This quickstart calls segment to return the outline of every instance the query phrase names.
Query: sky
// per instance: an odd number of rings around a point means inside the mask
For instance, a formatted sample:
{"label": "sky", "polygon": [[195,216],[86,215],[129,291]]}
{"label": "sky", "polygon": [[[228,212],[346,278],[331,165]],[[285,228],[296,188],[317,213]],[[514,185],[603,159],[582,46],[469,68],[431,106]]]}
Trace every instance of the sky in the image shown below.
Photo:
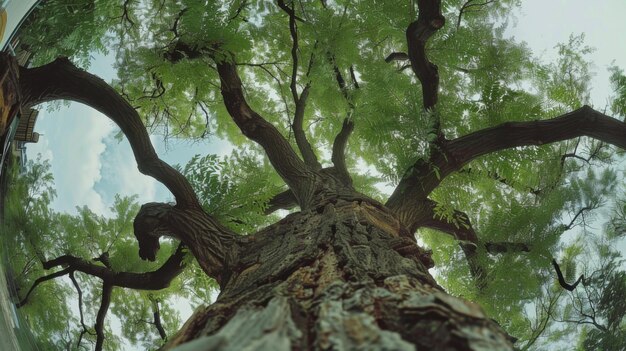
{"label": "sky", "polygon": [[[38,144],[28,144],[28,158],[33,159],[40,153],[43,158],[51,160],[52,170],[56,183],[57,196],[52,206],[59,211],[74,212],[77,206],[87,206],[97,213],[108,214],[115,194],[139,194],[139,203],[154,201],[168,201],[173,198],[164,187],[152,179],[139,173],[127,141],[118,142],[113,136],[118,131],[112,122],[94,110],[78,104],[71,104],[52,112],[43,110],[34,130],[42,134]],[[594,63],[591,96],[593,106],[603,109],[611,92],[606,68],[614,64],[626,69],[626,41],[617,39],[626,32],[626,21],[622,21],[626,10],[626,0],[524,0],[522,8],[510,25],[516,27],[506,31],[507,35],[526,42],[535,55],[546,62],[554,60],[556,53],[555,45],[567,42],[571,34],[585,33],[585,43],[597,49],[588,57]],[[167,162],[184,164],[195,154],[213,153],[223,155],[230,151],[231,147],[223,141],[211,140],[193,144],[187,142],[169,141],[167,148],[161,137],[152,136],[158,154]],[[109,81],[114,77],[111,57],[97,56],[89,71]]]}

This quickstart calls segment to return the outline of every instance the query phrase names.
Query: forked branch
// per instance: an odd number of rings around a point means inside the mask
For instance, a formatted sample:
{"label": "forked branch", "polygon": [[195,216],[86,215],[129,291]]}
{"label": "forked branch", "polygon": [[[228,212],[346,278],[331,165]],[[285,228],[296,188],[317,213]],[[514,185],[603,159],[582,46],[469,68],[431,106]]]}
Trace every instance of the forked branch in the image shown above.
{"label": "forked branch", "polygon": [[[290,7],[282,0],[277,1],[279,6],[289,17],[289,29],[292,42],[291,52],[292,64],[292,71],[290,79],[290,88],[295,106],[295,112],[293,120],[292,127],[297,146],[301,153],[305,163],[317,170],[321,169],[321,165],[318,160],[312,147],[307,138],[303,128],[304,122],[304,115],[311,83],[307,83],[299,94],[297,85],[299,66],[299,45],[297,21],[297,17],[295,11],[295,7]],[[313,60],[313,55],[309,63],[309,73]]]}
{"label": "forked branch", "polygon": [[428,160],[421,159],[409,168],[388,200],[386,205],[396,213],[407,227],[415,226],[414,222],[421,219],[414,210],[448,175],[459,170],[471,161],[481,156],[506,149],[534,145],[538,146],[583,136],[591,137],[622,148],[626,150],[626,123],[610,117],[587,106],[581,108],[552,119],[523,122],[509,122],[493,127],[484,129],[443,143],[440,149],[436,150]]}
{"label": "forked branch", "polygon": [[531,248],[528,244],[520,242],[498,241],[493,241],[485,242],[479,239],[477,234],[471,223],[468,215],[464,212],[457,210],[453,210],[450,217],[441,216],[436,214],[435,208],[437,207],[437,203],[429,199],[423,208],[424,218],[418,226],[434,229],[451,235],[456,239],[460,241],[461,246],[466,245],[473,246],[473,252],[479,245],[483,246],[487,253],[492,254],[497,254],[519,252],[529,252]]}
{"label": "forked branch", "polygon": [[273,167],[293,192],[301,208],[306,209],[310,206],[317,178],[314,173],[297,155],[288,142],[272,124],[268,122],[249,106],[244,95],[241,81],[237,73],[235,65],[226,61],[217,62],[217,67],[221,82],[221,91],[227,110],[244,135],[256,142],[263,147]]}
{"label": "forked branch", "polygon": [[[104,267],[75,256],[65,255],[43,263],[44,269],[50,269],[60,266],[67,267],[62,270],[42,277],[36,280],[23,300],[16,305],[18,308],[26,304],[30,295],[38,285],[46,281],[68,274],[77,291],[81,324],[82,328],[77,344],[78,348],[85,333],[92,333],[86,326],[84,322],[82,304],[82,292],[73,274],[78,271],[100,278],[102,282],[102,301],[97,314],[95,326],[96,342],[95,350],[102,350],[105,336],[104,331],[104,320],[108,311],[113,287],[120,287],[143,290],[158,290],[168,287],[171,281],[182,272],[186,265],[183,260],[185,256],[184,247],[181,243],[173,255],[158,269],[154,271],[142,273],[118,272],[108,267]],[[155,313],[155,324],[159,316]]]}

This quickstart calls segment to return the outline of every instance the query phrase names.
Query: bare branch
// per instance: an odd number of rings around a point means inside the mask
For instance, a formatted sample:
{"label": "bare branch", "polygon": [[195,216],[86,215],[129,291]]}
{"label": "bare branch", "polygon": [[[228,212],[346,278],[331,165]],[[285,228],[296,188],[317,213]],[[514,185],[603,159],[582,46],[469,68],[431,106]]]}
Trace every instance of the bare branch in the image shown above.
{"label": "bare branch", "polygon": [[474,3],[474,0],[469,0],[464,4],[463,4],[459,11],[459,13],[456,24],[456,29],[458,30],[460,26],[463,14],[469,11],[466,10],[473,7],[481,7],[489,4],[495,2],[495,0],[492,0],[486,1],[482,3]]}
{"label": "bare branch", "polygon": [[167,339],[167,335],[161,321],[160,314],[159,302],[161,302],[157,299],[153,299],[151,298],[153,313],[154,322],[153,323],[157,329],[162,340],[166,341]]}
{"label": "bare branch", "polygon": [[586,211],[590,211],[596,208],[595,206],[585,206],[578,211],[571,220],[569,224],[565,225],[566,224],[561,225],[561,230],[565,231],[568,230],[572,229],[576,224],[576,219],[577,221],[578,217],[583,216]]}
{"label": "bare branch", "polygon": [[221,89],[226,107],[232,118],[246,136],[260,144],[264,149],[272,165],[294,193],[301,208],[306,209],[310,206],[317,178],[314,173],[295,153],[291,146],[275,127],[264,119],[247,104],[243,92],[240,79],[233,64],[223,61],[216,64],[222,85]]}
{"label": "bare branch", "polygon": [[84,319],[83,306],[82,291],[78,283],[75,278],[73,270],[69,275],[69,276],[77,292],[78,296],[78,304],[80,319],[80,323],[82,327],[82,330],[79,335],[76,346],[78,350],[81,346],[82,339],[85,333],[91,333],[85,324]]}

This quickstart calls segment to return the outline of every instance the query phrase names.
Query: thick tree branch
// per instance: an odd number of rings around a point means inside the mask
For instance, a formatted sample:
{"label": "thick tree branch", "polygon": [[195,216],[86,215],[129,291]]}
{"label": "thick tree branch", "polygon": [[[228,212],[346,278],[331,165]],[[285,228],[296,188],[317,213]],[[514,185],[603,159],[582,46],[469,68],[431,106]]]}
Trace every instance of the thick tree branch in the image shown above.
{"label": "thick tree branch", "polygon": [[297,203],[296,199],[291,190],[286,190],[276,195],[270,200],[266,209],[265,210],[265,214],[270,214],[278,210],[283,209],[287,210],[296,207]]}
{"label": "thick tree branch", "polygon": [[478,238],[472,226],[468,216],[463,212],[455,210],[449,220],[436,215],[435,210],[438,204],[434,201],[429,199],[419,205],[422,218],[419,225],[410,229],[413,233],[417,228],[417,226],[429,228],[441,231],[449,234],[459,240],[459,244],[467,260],[472,275],[476,280],[479,288],[484,287],[486,275],[485,270],[479,259],[479,253],[477,249],[479,244]]}
{"label": "thick tree branch", "polygon": [[588,136],[622,148],[626,148],[626,124],[618,120],[605,115],[586,105],[581,108],[553,119],[527,122],[510,122],[494,127],[481,130],[451,141],[446,146],[447,151],[457,164],[465,164],[473,159],[486,154],[510,148],[534,145],[541,145],[570,139],[581,136]]}
{"label": "thick tree branch", "polygon": [[299,205],[303,209],[310,207],[313,194],[317,181],[316,175],[295,153],[287,141],[274,126],[264,119],[250,107],[245,99],[241,82],[234,65],[225,61],[217,62],[217,67],[221,82],[221,90],[227,110],[235,122],[246,136],[262,146],[274,168],[294,193]]}
{"label": "thick tree branch", "polygon": [[423,100],[423,105],[426,110],[430,110],[436,105],[438,98],[439,76],[437,66],[428,60],[426,53],[426,44],[429,38],[438,30],[443,27],[445,23],[445,19],[441,13],[441,0],[418,0],[418,7],[419,11],[417,20],[411,23],[406,30],[406,35],[408,47],[408,55],[411,65],[413,71],[419,79],[422,86]]}
{"label": "thick tree branch", "polygon": [[424,218],[420,223],[420,227],[425,227],[438,230],[451,235],[461,242],[461,245],[466,244],[473,246],[475,250],[477,246],[482,245],[489,254],[497,254],[515,252],[530,252],[530,246],[526,243],[502,241],[500,242],[482,242],[479,238],[472,225],[468,215],[464,212],[458,210],[454,210],[451,218],[445,218],[436,215],[435,210],[437,203],[429,199],[423,210]]}
{"label": "thick tree branch", "polygon": [[20,90],[22,98],[22,106],[29,107],[42,103],[57,100],[70,100],[83,103],[103,113],[118,125],[129,141],[140,171],[144,174],[151,176],[166,186],[172,193],[180,206],[201,207],[191,186],[182,174],[163,161],[159,159],[152,145],[145,127],[135,109],[102,79],[76,67],[66,58],[59,58],[49,64],[31,69],[20,67]]}
{"label": "thick tree branch", "polygon": [[113,286],[105,281],[103,283],[102,291],[101,304],[96,317],[95,329],[97,338],[96,337],[95,351],[101,351],[102,349],[105,337],[104,330],[104,321],[110,305]]}
{"label": "thick tree branch", "polygon": [[351,119],[345,118],[342,127],[340,131],[335,138],[333,145],[331,159],[338,174],[341,176],[342,180],[348,184],[351,184],[352,182],[345,160],[345,151],[347,144],[349,138],[354,128],[354,124]]}
{"label": "thick tree branch", "polygon": [[483,155],[511,148],[535,145],[542,145],[583,136],[591,137],[622,148],[626,150],[626,124],[592,109],[588,105],[574,111],[552,119],[526,122],[509,122],[493,127],[484,129],[444,143],[441,148],[434,151],[429,160],[420,159],[406,171],[402,179],[385,205],[398,215],[403,224],[410,228],[422,218],[416,210],[432,191],[450,174],[459,170],[469,162]]}
{"label": "thick tree branch", "polygon": [[478,239],[476,234],[466,213],[456,210],[454,210],[450,218],[446,218],[436,213],[436,209],[438,206],[437,202],[427,198],[426,200],[418,204],[419,209],[420,219],[415,222],[415,227],[409,228],[412,233],[419,227],[425,227],[438,230],[451,235],[460,241],[470,243],[477,247],[478,243]]}
{"label": "thick tree branch", "polygon": [[100,278],[108,284],[112,286],[143,290],[159,290],[168,287],[171,281],[182,272],[186,265],[184,261],[185,253],[182,245],[177,248],[175,253],[158,269],[154,271],[142,273],[124,272],[117,272],[111,269],[90,262],[81,258],[69,255],[64,255],[43,263],[44,269],[49,269],[60,266],[64,266],[68,268],[56,273],[66,272],[57,276],[75,271],[79,271]]}
{"label": "thick tree branch", "polygon": [[409,55],[403,52],[394,52],[390,54],[385,58],[385,62],[390,63],[388,62],[397,61],[405,61],[409,60]]}
{"label": "thick tree branch", "polygon": [[293,118],[292,128],[296,142],[306,164],[314,169],[318,170],[322,168],[316,156],[312,146],[307,138],[303,128],[304,120],[304,114],[306,106],[306,102],[308,97],[310,87],[308,83],[296,101],[294,119]]}

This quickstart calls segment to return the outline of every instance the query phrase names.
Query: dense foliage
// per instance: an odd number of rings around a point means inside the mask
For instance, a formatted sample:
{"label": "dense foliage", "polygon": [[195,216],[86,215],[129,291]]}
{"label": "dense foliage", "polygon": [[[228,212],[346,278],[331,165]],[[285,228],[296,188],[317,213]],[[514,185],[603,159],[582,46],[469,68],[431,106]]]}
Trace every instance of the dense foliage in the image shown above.
{"label": "dense foliage", "polygon": [[[549,65],[535,60],[527,47],[504,36],[515,1],[446,1],[442,9],[448,22],[427,44],[429,59],[439,67],[440,85],[437,109],[423,110],[422,95],[405,57],[389,55],[406,51],[405,27],[416,17],[416,1],[325,1],[277,2],[261,0],[208,1],[167,1],[49,0],[37,11],[22,32],[23,48],[33,51],[35,65],[43,64],[62,54],[87,67],[93,52],[113,52],[118,75],[112,84],[132,104],[152,132],[180,138],[225,138],[240,148],[224,160],[212,155],[197,155],[181,169],[197,193],[204,209],[227,226],[247,234],[277,219],[265,214],[271,198],[286,189],[259,147],[248,141],[230,118],[220,96],[220,79],[212,58],[223,54],[236,61],[246,90],[246,100],[296,146],[294,115],[305,97],[304,127],[321,164],[329,167],[333,140],[347,119],[356,125],[345,154],[357,190],[382,200],[385,184],[397,184],[414,161],[429,156],[437,136],[435,125],[450,139],[509,121],[530,121],[555,117],[589,103],[590,51],[581,34],[558,46],[558,59]],[[626,275],[618,246],[623,244],[626,213],[620,181],[622,152],[606,143],[582,137],[549,145],[515,148],[483,156],[446,178],[429,196],[436,201],[435,215],[459,228],[473,228],[479,237],[478,258],[486,273],[478,285],[456,238],[433,229],[420,229],[416,236],[432,250],[438,282],[452,293],[481,304],[518,342],[520,349],[571,349],[572,334],[577,335],[580,350],[625,349]],[[54,192],[47,164],[34,162],[26,173],[15,178],[7,208],[5,245],[18,248],[9,258],[18,296],[21,300],[36,279],[51,273],[42,269],[40,263],[67,253],[88,260],[108,255],[109,264],[99,263],[117,271],[149,272],[157,269],[177,247],[169,241],[156,262],[139,261],[131,223],[139,208],[133,197],[117,196],[108,217],[80,207],[77,215],[60,214],[48,208]],[[116,288],[112,295],[112,314],[125,322],[118,337],[108,326],[106,349],[121,349],[120,337],[149,349],[161,342],[151,314],[158,308],[166,331],[173,332],[181,325],[172,302],[179,296],[189,299],[193,306],[210,302],[215,284],[193,263],[164,290],[146,292]],[[98,278],[76,273],[77,289],[70,280],[55,280],[39,285],[23,308],[43,346],[53,349],[64,342],[92,341],[100,290]],[[616,94],[609,112],[623,119],[626,102],[626,77],[618,66],[610,69]],[[582,285],[568,292],[557,281],[553,259],[558,260],[566,281],[572,283],[583,273]],[[78,289],[82,289],[84,318],[66,303],[75,299]],[[491,250],[489,244],[516,243],[522,250]],[[464,211],[467,217],[460,222],[454,211]]]}

